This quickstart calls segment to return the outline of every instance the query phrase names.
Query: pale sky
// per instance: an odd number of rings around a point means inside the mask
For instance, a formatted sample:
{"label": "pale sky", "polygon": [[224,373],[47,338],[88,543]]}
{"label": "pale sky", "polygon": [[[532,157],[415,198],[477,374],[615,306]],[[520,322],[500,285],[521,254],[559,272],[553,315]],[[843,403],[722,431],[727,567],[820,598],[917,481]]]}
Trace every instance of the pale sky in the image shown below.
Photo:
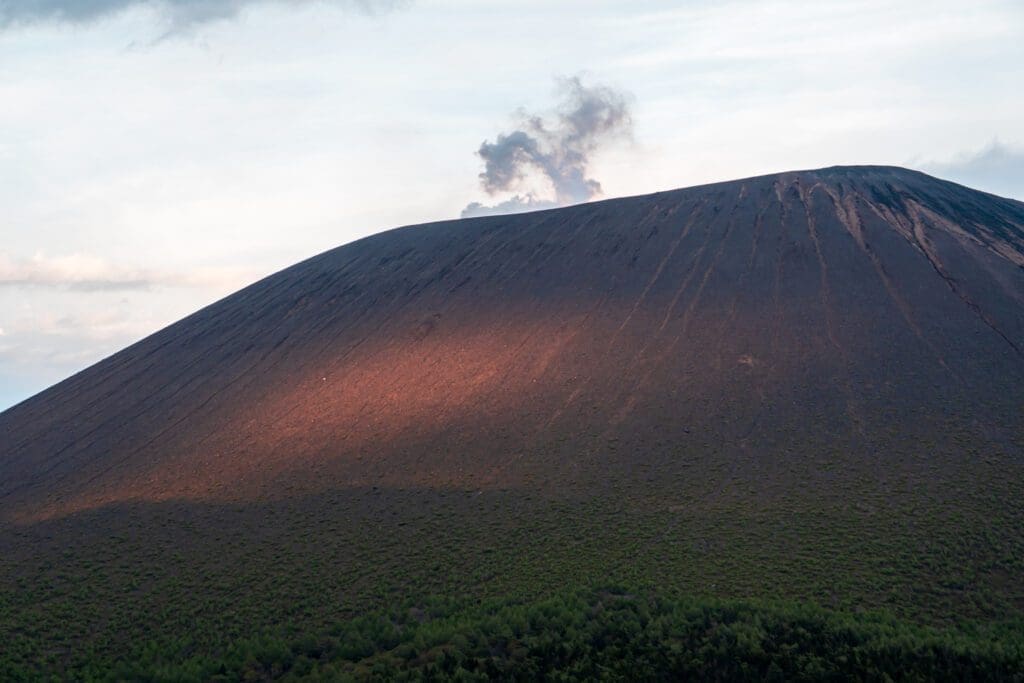
{"label": "pale sky", "polygon": [[[488,195],[481,186],[481,145],[521,125],[520,109],[555,122],[568,78],[617,95],[633,123],[595,141],[584,170],[608,198],[794,169],[865,163],[909,166],[998,194],[1024,199],[1024,3],[1019,0],[825,1],[537,2],[314,0],[6,0],[0,11],[0,411],[249,282],[316,253],[390,227],[456,217],[470,202],[501,203],[514,193]],[[545,183],[526,181],[544,201]]]}

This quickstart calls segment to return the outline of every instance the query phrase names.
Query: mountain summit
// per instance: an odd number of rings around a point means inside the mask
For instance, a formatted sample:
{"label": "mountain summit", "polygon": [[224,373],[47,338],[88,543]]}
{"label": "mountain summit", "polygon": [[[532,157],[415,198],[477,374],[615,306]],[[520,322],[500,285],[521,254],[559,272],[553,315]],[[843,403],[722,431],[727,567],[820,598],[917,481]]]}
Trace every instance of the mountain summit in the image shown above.
{"label": "mountain summit", "polygon": [[932,486],[970,470],[981,453],[1002,453],[1020,463],[1024,423],[1024,205],[897,167],[836,167],[773,175],[525,214],[443,222],[395,229],[328,251],[247,287],[0,414],[0,516],[11,523],[47,519],[127,502],[240,503],[289,499],[342,489],[534,490],[579,497],[624,488],[712,503],[751,497],[764,505],[795,488],[829,495],[852,486]]}

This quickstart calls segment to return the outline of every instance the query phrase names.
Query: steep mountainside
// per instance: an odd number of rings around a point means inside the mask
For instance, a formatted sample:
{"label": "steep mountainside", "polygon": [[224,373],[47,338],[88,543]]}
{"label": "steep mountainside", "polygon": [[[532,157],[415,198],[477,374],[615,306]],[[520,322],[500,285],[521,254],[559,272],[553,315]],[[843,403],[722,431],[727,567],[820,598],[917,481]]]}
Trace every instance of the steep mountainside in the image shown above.
{"label": "steep mountainside", "polygon": [[193,315],[2,414],[0,511],[9,521],[49,517],[131,500],[251,501],[277,499],[336,488],[376,486],[478,490],[531,487],[588,491],[614,481],[698,479],[707,496],[766,495],[790,486],[835,486],[837,478],[907,476],[928,487],[933,467],[968,465],[971,450],[1019,455],[1024,366],[1024,206],[905,170],[868,167],[790,173],[523,215],[449,222],[393,230],[331,251],[289,268]]}
{"label": "steep mountainside", "polygon": [[317,624],[420,594],[532,595],[597,579],[637,581],[692,595],[797,598],[841,609],[886,608],[918,621],[1020,618],[1024,610],[1024,205],[899,168],[838,167],[768,176],[527,214],[453,221],[396,229],[335,249],[279,272],[153,335],[0,415],[0,637],[21,660],[63,671],[78,657],[158,643],[187,657],[261,628]]}

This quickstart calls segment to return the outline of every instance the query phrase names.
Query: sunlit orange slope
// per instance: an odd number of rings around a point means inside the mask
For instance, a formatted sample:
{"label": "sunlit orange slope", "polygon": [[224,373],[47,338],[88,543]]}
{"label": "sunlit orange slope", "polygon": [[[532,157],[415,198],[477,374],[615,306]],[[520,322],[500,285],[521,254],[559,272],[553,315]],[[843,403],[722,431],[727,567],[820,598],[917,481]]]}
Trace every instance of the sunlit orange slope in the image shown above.
{"label": "sunlit orange slope", "polygon": [[937,467],[960,468],[985,452],[1024,458],[1024,205],[899,168],[839,167],[775,175],[521,215],[451,221],[393,230],[329,251],[267,278],[153,335],[0,415],[0,520],[20,522],[131,500],[250,501],[356,487],[550,490],[585,495],[614,481],[638,484],[701,474],[702,486],[720,496],[756,495],[767,499],[790,486],[834,485],[836,478],[905,476],[922,484]]}

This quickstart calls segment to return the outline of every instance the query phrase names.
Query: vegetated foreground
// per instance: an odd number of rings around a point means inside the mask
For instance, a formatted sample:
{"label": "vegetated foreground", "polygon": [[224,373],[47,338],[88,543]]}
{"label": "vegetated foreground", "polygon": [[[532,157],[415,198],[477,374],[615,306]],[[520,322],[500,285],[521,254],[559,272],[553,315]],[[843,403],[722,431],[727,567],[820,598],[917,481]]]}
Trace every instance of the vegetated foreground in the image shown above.
{"label": "vegetated foreground", "polygon": [[148,651],[103,671],[120,680],[160,679],[195,680],[311,679],[448,680],[727,680],[772,681],[795,680],[1024,680],[1024,653],[1018,624],[953,633],[877,616],[843,615],[803,605],[684,599],[613,587],[562,591],[544,599],[523,603],[508,599],[477,601],[442,599],[411,602],[335,624],[328,630],[287,637],[242,637],[217,655],[201,654],[168,660],[163,652]]}
{"label": "vegetated foreground", "polygon": [[[320,670],[349,675],[454,675],[456,666],[480,674],[533,677],[541,666],[573,675],[614,674],[612,643],[655,675],[810,676],[829,660],[868,676],[1001,676],[1020,660],[1024,582],[1024,205],[901,169],[856,166],[776,175],[529,214],[439,223],[391,231],[322,254],[244,289],[0,415],[0,675],[185,677],[298,674]],[[562,654],[545,649],[562,616],[510,636],[489,615],[547,614],[549,599],[562,605],[574,625],[614,604],[641,630],[595,619]],[[447,622],[398,620],[399,635],[373,631],[398,604],[421,610],[445,597]],[[612,583],[634,587],[613,599],[587,589]],[[349,633],[363,649],[330,640],[332,632]],[[829,645],[809,645],[805,632],[827,635]],[[642,615],[668,609],[656,629]],[[720,669],[717,657],[733,657],[740,669]]]}

